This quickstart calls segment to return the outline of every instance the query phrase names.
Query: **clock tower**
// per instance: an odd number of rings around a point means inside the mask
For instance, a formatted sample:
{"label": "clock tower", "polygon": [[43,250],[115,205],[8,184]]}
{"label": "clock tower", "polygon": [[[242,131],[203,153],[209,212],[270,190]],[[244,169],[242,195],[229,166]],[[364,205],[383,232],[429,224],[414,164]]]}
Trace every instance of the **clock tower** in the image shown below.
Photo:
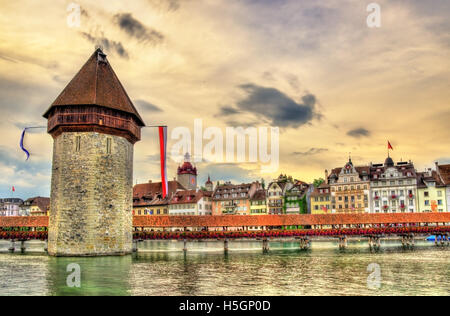
{"label": "clock tower", "polygon": [[177,179],[180,184],[187,190],[196,190],[197,188],[197,171],[196,167],[193,167],[190,161],[190,157],[189,153],[185,153],[184,161],[183,165],[178,167],[177,174]]}

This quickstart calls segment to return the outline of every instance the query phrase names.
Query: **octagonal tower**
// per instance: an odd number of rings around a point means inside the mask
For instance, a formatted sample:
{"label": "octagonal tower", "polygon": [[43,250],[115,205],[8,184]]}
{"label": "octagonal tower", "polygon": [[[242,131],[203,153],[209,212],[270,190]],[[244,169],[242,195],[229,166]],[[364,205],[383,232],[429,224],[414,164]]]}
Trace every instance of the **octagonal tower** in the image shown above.
{"label": "octagonal tower", "polygon": [[51,197],[48,242],[48,253],[54,256],[87,256],[120,255],[132,253],[132,208],[133,144],[140,140],[140,130],[144,123],[101,49],[97,49],[44,114],[48,121],[48,132],[54,138],[51,189]]}

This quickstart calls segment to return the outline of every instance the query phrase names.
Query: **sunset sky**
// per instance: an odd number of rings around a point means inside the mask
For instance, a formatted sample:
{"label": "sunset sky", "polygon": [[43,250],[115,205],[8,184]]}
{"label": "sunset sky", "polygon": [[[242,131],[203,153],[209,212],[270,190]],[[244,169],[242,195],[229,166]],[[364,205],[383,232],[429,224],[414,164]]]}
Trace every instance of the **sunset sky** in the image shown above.
{"label": "sunset sky", "polygon": [[[0,197],[11,197],[11,187],[16,186],[15,196],[25,198],[38,195],[49,196],[51,165],[52,138],[41,129],[27,135],[26,146],[32,155],[28,162],[18,145],[23,126],[46,126],[46,120],[41,116],[93,52],[96,44],[102,45],[109,61],[147,125],[169,125],[169,135],[173,127],[192,127],[195,118],[202,118],[204,127],[251,126],[278,126],[280,130],[280,169],[271,174],[262,174],[257,163],[198,163],[200,184],[204,183],[209,173],[213,180],[249,181],[264,178],[268,181],[283,172],[305,181],[324,176],[324,170],[344,165],[350,152],[355,164],[360,165],[385,161],[388,139],[394,147],[392,157],[396,160],[412,160],[419,170],[433,166],[435,161],[450,164],[450,0],[396,0],[376,1],[381,7],[381,28],[368,28],[366,22],[368,1],[352,0],[312,1],[286,0],[120,0],[73,1],[81,6],[81,27],[69,27],[67,21],[69,1],[39,0],[0,0],[0,104],[1,108],[0,179]],[[134,177],[139,182],[159,179],[158,147],[156,130],[144,129],[141,142],[135,145]],[[175,177],[177,163],[169,158],[169,178]],[[169,149],[175,141],[169,140]]]}

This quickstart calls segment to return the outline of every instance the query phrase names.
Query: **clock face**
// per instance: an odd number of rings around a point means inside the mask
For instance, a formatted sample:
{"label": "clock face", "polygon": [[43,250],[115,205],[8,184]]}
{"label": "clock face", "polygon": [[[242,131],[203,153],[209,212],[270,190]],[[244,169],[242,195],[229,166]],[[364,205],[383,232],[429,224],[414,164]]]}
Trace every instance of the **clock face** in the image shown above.
{"label": "clock face", "polygon": [[191,178],[191,184],[193,184],[194,186],[195,182],[195,178]]}

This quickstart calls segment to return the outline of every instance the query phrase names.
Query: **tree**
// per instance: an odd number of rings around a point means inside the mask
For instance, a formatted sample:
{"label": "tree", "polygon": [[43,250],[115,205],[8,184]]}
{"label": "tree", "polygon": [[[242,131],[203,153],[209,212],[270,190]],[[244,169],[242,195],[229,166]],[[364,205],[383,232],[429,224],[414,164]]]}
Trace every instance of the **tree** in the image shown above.
{"label": "tree", "polygon": [[261,184],[263,189],[265,190],[265,182],[264,178],[261,178]]}
{"label": "tree", "polygon": [[320,186],[321,184],[325,182],[326,181],[322,178],[317,178],[319,179],[314,179],[313,184],[315,188],[316,186],[316,188]]}

